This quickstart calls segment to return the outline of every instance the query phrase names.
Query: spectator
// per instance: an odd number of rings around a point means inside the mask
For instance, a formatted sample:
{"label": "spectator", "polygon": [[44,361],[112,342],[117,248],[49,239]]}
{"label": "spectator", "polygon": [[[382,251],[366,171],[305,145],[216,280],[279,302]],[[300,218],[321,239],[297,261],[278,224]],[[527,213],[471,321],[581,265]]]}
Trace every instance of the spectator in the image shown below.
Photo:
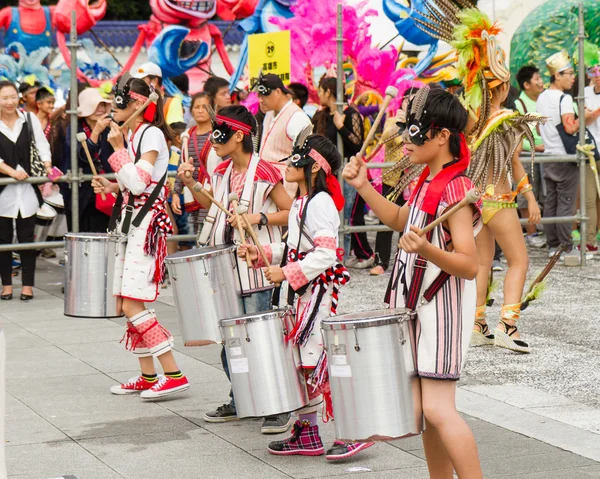
{"label": "spectator", "polygon": [[[520,96],[515,102],[515,107],[518,112],[522,114],[531,113],[537,113],[536,101],[544,89],[543,81],[536,66],[528,65],[521,68],[516,76],[521,92]],[[543,205],[543,196],[540,163],[534,163],[532,171],[530,161],[523,165],[532,183],[533,188],[533,192],[540,205]],[[526,224],[525,228],[527,233],[526,242],[530,247],[543,248],[546,244],[546,239],[538,233],[535,225]],[[517,201],[521,217],[524,218],[529,218],[529,213],[527,201],[523,195],[517,195]],[[535,140],[535,152],[544,152],[544,147],[542,139],[540,135],[539,126],[531,131]],[[529,142],[525,140],[523,143],[523,150],[527,152],[531,150]]]}
{"label": "spectator", "polygon": [[38,89],[42,86],[37,80],[32,83],[24,81],[19,85],[19,93],[21,98],[22,110],[25,112],[29,112],[35,115],[37,112],[36,94]]}
{"label": "spectator", "polygon": [[[103,99],[97,88],[87,88],[78,95],[78,133],[83,132],[86,136],[89,151],[98,173],[112,173],[113,171],[108,162],[108,158],[114,151],[108,140],[109,127],[111,120],[109,116],[111,105],[110,101]],[[79,226],[81,232],[106,232],[110,218],[107,211],[103,212],[97,208],[96,197],[90,182],[82,182],[79,187]],[[82,145],[78,141],[77,150],[78,164],[84,174],[93,174]],[[62,190],[67,218],[71,217],[70,189],[67,193]],[[71,132],[68,126],[66,136],[69,145]]]}
{"label": "spectator", "polygon": [[214,105],[216,111],[224,107],[229,106],[232,104],[228,81],[219,77],[215,76],[208,78],[204,86],[204,92],[208,93]]}
{"label": "spectator", "polygon": [[304,85],[300,83],[289,83],[288,88],[292,93],[292,99],[300,108],[304,109],[305,105],[307,104],[309,95],[308,88]]}
{"label": "spectator", "polygon": [[[163,88],[162,69],[156,64],[151,62],[147,62],[136,69],[132,74],[133,77],[143,80],[148,85],[164,97],[165,96]],[[167,106],[166,100],[165,102],[163,111],[167,124],[184,122],[184,112],[181,98],[176,96],[174,97],[169,97],[171,100]]]}
{"label": "spectator", "polygon": [[[21,182],[31,175],[30,152],[32,139],[35,144],[48,173],[51,169],[51,161],[50,148],[37,117],[33,114],[19,111],[19,94],[15,85],[7,81],[0,81],[0,177],[11,177]],[[39,188],[26,183],[0,186],[0,244],[13,244],[13,223],[16,223],[17,238],[20,243],[33,242],[36,217],[37,212],[43,201]],[[25,301],[32,299],[36,264],[36,250],[27,250],[20,253],[22,272],[22,288],[20,300]],[[0,275],[2,283],[1,300],[11,300],[13,295],[12,278],[12,252],[0,252]],[[30,130],[34,135],[30,139]]]}
{"label": "spectator", "polygon": [[[550,119],[540,127],[540,130],[546,153],[553,155],[566,155],[566,150],[557,127],[562,127],[567,135],[575,134],[579,128],[579,119],[576,119],[572,96],[564,92],[573,87],[575,79],[575,73],[569,57],[565,50],[553,55],[545,61],[550,74],[550,87],[540,95],[536,104],[538,113]],[[547,163],[544,167],[544,180],[546,187],[546,195],[544,209],[544,217],[569,216],[575,214],[579,174],[577,164],[572,162],[562,162],[560,163]],[[571,224],[567,223],[544,225],[549,249],[549,255],[553,255],[561,244],[565,244],[569,255],[578,256],[578,252],[573,250],[573,242],[571,234]],[[585,121],[590,123],[599,116],[594,117],[592,112],[586,112]]]}
{"label": "spectator", "polygon": [[[600,204],[595,177],[599,173],[593,171],[589,165],[586,166],[586,183],[585,187],[586,197],[586,212],[589,219],[587,225],[586,243],[588,252],[596,253],[598,249],[596,242],[596,236],[598,228],[598,218],[600,215]],[[584,90],[585,103],[586,109],[593,111],[596,118],[593,122],[589,124],[589,131],[594,138],[597,146],[600,141],[600,117],[597,112],[600,112],[600,55],[595,57],[592,61],[586,61],[587,73],[590,83]]]}
{"label": "spectator", "polygon": [[[315,126],[315,133],[325,136],[336,145],[338,133],[342,138],[344,157],[349,158],[356,155],[360,150],[363,142],[364,128],[361,114],[355,109],[346,104],[343,115],[337,111],[336,99],[337,79],[332,77],[323,77],[319,83],[319,98],[322,109],[315,114],[312,121]],[[375,260],[375,255],[368,242],[367,233],[352,233],[350,237],[350,243],[343,246],[346,251],[350,250],[353,254],[346,259],[345,266],[363,269],[373,267]],[[350,226],[365,226],[364,218],[365,214],[365,203],[362,197],[344,183],[346,202],[344,216],[349,219]]]}
{"label": "spectator", "polygon": [[181,95],[171,96],[165,92],[165,105],[164,109],[166,122],[170,125],[177,122],[171,120],[178,120],[175,117],[171,118],[169,114],[173,115],[175,111],[179,111],[179,107],[174,107],[172,111],[170,106],[174,103],[181,103],[181,108],[183,112],[183,122],[187,124],[191,119],[190,110],[184,106],[184,98],[189,99],[189,76],[184,72],[183,74],[169,78],[169,79],[181,93]]}
{"label": "spectator", "polygon": [[52,126],[51,116],[54,110],[55,100],[54,94],[46,87],[41,87],[36,94],[37,116],[47,139],[50,140],[50,134]]}

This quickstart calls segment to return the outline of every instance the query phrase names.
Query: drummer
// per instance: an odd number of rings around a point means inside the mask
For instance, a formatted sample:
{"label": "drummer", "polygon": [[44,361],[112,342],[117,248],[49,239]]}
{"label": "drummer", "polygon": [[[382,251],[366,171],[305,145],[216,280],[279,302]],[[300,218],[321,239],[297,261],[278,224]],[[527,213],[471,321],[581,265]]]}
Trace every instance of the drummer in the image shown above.
{"label": "drummer", "polygon": [[[281,240],[281,227],[287,225],[291,200],[283,186],[281,174],[271,164],[260,159],[254,151],[253,137],[258,129],[253,115],[244,106],[234,105],[221,108],[217,115],[212,117],[213,129],[210,139],[216,154],[222,158],[229,158],[217,166],[211,178],[212,195],[233,213],[234,207],[229,201],[229,193],[236,193],[240,199],[240,204],[248,206],[248,219],[259,240],[265,243]],[[200,243],[212,246],[232,244],[241,242],[235,217],[229,218],[200,192],[200,184],[195,181],[192,175],[186,176],[186,172],[195,173],[193,164],[186,162],[180,166],[178,176],[192,192],[194,197],[208,212],[200,237]],[[271,297],[273,289],[261,270],[249,269],[245,262],[239,262],[239,271],[246,315],[271,309]],[[231,402],[203,415],[206,422],[223,422],[237,419],[233,396]],[[268,434],[286,432],[292,423],[290,415],[285,414],[265,419],[261,431]],[[221,357],[225,371],[229,378],[229,372],[224,348]]]}
{"label": "drummer", "polygon": [[422,87],[409,102],[406,118],[399,124],[409,160],[402,168],[412,169],[425,167],[409,202],[403,208],[382,197],[368,181],[366,165],[362,158],[354,156],[344,170],[343,177],[360,194],[382,222],[396,231],[403,231],[386,299],[391,308],[404,307],[417,313],[413,333],[417,375],[421,378],[422,404],[426,425],[423,440],[429,470],[431,477],[452,477],[453,469],[460,478],[482,478],[475,438],[467,424],[457,411],[455,403],[456,386],[466,356],[475,314],[476,291],[474,279],[479,268],[474,236],[481,227],[480,204],[461,209],[424,237],[419,235],[422,228],[463,199],[473,184],[466,176],[470,156],[464,133],[468,114],[457,97],[440,88]]}
{"label": "drummer", "polygon": [[[273,283],[288,282],[288,297],[286,303],[296,308],[295,326],[286,339],[300,345],[302,368],[307,379],[310,403],[297,412],[299,418],[294,425],[294,431],[290,438],[269,443],[268,450],[271,454],[315,456],[325,454],[317,423],[317,409],[325,397],[325,415],[332,415],[331,397],[329,387],[326,356],[319,331],[321,320],[336,314],[340,287],[349,281],[349,273],[340,261],[342,254],[338,247],[339,212],[344,208],[344,198],[335,175],[342,163],[342,159],[334,144],[321,135],[312,135],[312,125],[298,135],[285,172],[287,184],[296,184],[297,192],[289,216],[289,234],[285,245],[279,242],[263,246],[269,262],[282,264],[266,268],[266,277]],[[373,443],[346,443],[337,441],[326,451],[326,460],[336,460],[348,458],[373,445]],[[260,258],[256,247],[240,245],[238,255],[244,259],[248,250],[255,269],[266,266]]]}

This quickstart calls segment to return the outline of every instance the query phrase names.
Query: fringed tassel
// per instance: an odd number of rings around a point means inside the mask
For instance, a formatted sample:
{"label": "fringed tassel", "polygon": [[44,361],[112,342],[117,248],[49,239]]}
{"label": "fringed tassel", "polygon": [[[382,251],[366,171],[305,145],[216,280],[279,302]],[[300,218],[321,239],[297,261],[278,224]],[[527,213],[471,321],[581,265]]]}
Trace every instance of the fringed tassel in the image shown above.
{"label": "fringed tassel", "polygon": [[313,284],[311,298],[307,306],[299,317],[293,329],[286,338],[286,341],[292,341],[292,344],[297,345],[297,344],[304,345],[306,344],[314,327],[316,320],[320,304],[327,289],[327,284],[322,275]]}
{"label": "fringed tassel", "polygon": [[127,329],[124,334],[120,342],[126,341],[125,349],[129,351],[134,351],[139,343],[143,339],[135,327],[130,323],[127,324]]}
{"label": "fringed tassel", "polygon": [[322,419],[324,423],[326,423],[334,419],[331,391],[328,381],[322,388],[322,392],[324,403],[322,415]]}
{"label": "fringed tassel", "polygon": [[172,234],[173,228],[170,219],[164,210],[159,210],[153,216],[147,231],[144,246],[144,254],[154,257],[155,261],[153,269],[150,273],[150,281],[155,284],[160,284],[164,281],[166,268],[165,263],[165,259],[167,255],[167,248],[166,237]]}
{"label": "fringed tassel", "polygon": [[315,390],[321,387],[328,382],[328,364],[327,353],[324,349],[314,369],[308,378],[308,382],[313,388]]}

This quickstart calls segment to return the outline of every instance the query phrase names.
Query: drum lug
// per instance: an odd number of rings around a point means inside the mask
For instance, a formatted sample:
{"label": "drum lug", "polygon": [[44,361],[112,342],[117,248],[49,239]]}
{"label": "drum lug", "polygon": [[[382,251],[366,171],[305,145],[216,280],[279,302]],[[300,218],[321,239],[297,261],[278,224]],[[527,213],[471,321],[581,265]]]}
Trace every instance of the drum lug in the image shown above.
{"label": "drum lug", "polygon": [[85,257],[89,256],[89,253],[88,248],[89,244],[87,241],[83,244],[85,244],[84,255]]}
{"label": "drum lug", "polygon": [[244,325],[244,329],[246,334],[246,338],[245,338],[247,342],[250,342],[251,340],[249,336],[249,334],[247,328],[247,324],[245,321]]}
{"label": "drum lug", "polygon": [[323,329],[321,329],[322,344],[325,351],[327,351],[328,348],[327,347],[326,336]]}
{"label": "drum lug", "polygon": [[401,345],[405,345],[406,341],[404,333],[404,321],[400,321],[398,324],[398,325],[400,329],[400,341]]}
{"label": "drum lug", "polygon": [[358,339],[358,331],[356,327],[354,327],[353,330],[354,330],[355,340],[355,346],[354,348],[357,352],[360,351],[360,347]]}

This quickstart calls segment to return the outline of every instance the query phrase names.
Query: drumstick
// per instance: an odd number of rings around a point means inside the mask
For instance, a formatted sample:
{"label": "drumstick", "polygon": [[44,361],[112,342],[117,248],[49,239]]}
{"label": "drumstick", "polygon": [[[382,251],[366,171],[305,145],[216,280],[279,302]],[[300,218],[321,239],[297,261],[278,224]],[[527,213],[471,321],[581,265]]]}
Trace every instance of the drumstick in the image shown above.
{"label": "drumstick", "polygon": [[[182,161],[187,161],[193,164],[193,161],[190,161],[189,154],[189,141],[190,137],[188,131],[184,131],[181,135],[182,145],[182,153],[181,157]],[[190,171],[186,171],[185,176],[189,179],[192,175]]]}
{"label": "drumstick", "polygon": [[477,188],[473,188],[467,192],[464,198],[460,202],[456,204],[446,212],[439,217],[423,228],[419,234],[422,237],[434,228],[445,221],[456,212],[461,209],[467,205],[475,203],[480,200],[481,194]]}
{"label": "drumstick", "polygon": [[223,212],[229,217],[235,216],[225,208],[221,203],[216,200],[200,182],[198,182],[191,188],[195,191],[203,194]]}
{"label": "drumstick", "polygon": [[[83,132],[79,132],[76,136],[78,142],[80,142],[84,150],[90,166],[93,175],[98,177],[98,174],[90,154],[87,143],[87,135]],[[100,192],[102,200],[106,200],[106,196],[104,192]]]}
{"label": "drumstick", "polygon": [[141,108],[135,111],[123,124],[120,128],[124,128],[128,126],[135,118],[145,111],[146,108],[152,103],[156,103],[159,97],[156,92],[151,92],[148,99],[144,103]]}
{"label": "drumstick", "polygon": [[[237,211],[239,199],[239,196],[234,192],[230,194],[228,198],[234,209],[234,213],[237,221],[237,226],[240,236],[242,244],[247,245],[245,235],[244,226],[242,223]],[[246,254],[246,261],[248,265],[252,264],[249,251],[247,249]]]}
{"label": "drumstick", "polygon": [[244,222],[246,228],[256,246],[261,257],[264,263],[268,267],[272,266],[266,255],[263,248],[259,241],[257,236],[252,227],[247,216],[248,207],[242,206],[238,206],[237,213],[241,218]]}
{"label": "drumstick", "polygon": [[363,158],[369,144],[370,144],[374,137],[377,129],[385,113],[391,102],[398,94],[398,89],[393,86],[388,86],[385,91],[385,98],[380,108],[376,118],[371,128],[370,129],[367,137],[363,144],[361,149],[357,156]]}

